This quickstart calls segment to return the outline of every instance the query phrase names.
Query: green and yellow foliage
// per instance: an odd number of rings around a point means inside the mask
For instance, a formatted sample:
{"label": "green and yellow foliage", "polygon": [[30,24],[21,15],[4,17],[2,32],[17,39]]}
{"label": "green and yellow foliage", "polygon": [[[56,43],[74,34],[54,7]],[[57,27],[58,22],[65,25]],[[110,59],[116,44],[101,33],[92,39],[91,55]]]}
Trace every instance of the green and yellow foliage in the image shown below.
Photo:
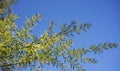
{"label": "green and yellow foliage", "polygon": [[[43,68],[42,64],[43,65],[48,65],[50,64],[61,69],[65,71],[69,69],[67,68],[69,67],[72,70],[84,71],[81,66],[82,63],[94,63],[98,62],[96,60],[92,58],[86,57],[86,54],[91,53],[102,53],[104,48],[106,50],[107,50],[111,48],[116,48],[118,44],[114,43],[105,43],[97,45],[93,45],[89,47],[85,48],[73,48],[72,45],[73,39],[72,41],[73,34],[77,33],[78,34],[82,34],[80,33],[85,32],[90,28],[91,24],[87,23],[83,24],[77,24],[74,20],[70,25],[64,24],[62,25],[61,30],[61,31],[57,33],[53,33],[54,23],[54,21],[51,22],[49,28],[48,26],[48,30],[45,31],[43,35],[38,38],[35,35],[31,34],[32,29],[32,27],[33,29],[40,19],[41,21],[41,15],[39,14],[37,14],[28,19],[27,20],[22,28],[19,28],[18,29],[16,20],[19,18],[18,16],[12,13],[11,14],[7,14],[3,17],[0,20],[0,68],[5,71],[13,71],[16,66],[20,67],[23,66],[27,66],[27,64],[31,64],[34,62],[38,62],[40,63],[40,67]],[[6,3],[2,4],[2,0],[0,2],[0,14],[4,14],[5,9],[11,5],[11,3],[4,2]],[[68,66],[68,67],[66,67],[66,63]]]}

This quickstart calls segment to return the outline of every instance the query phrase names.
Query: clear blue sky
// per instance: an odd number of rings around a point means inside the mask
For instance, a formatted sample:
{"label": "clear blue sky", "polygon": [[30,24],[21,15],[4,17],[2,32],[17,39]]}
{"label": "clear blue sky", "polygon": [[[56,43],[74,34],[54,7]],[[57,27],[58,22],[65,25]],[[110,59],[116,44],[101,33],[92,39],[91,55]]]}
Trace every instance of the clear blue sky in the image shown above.
{"label": "clear blue sky", "polygon": [[[18,3],[15,4],[13,8],[14,8],[14,12],[20,16],[21,17],[19,21],[19,27],[23,25],[25,18],[25,17],[29,17],[37,13],[43,14],[42,15],[43,17],[39,24],[38,24],[34,30],[34,35],[35,33],[38,37],[45,29],[47,29],[49,24],[51,20],[54,20],[56,24],[56,26],[55,30],[60,30],[57,28],[60,28],[61,24],[65,23],[69,24],[72,20],[76,20],[79,23],[86,23],[88,22],[92,24],[92,26],[90,30],[86,33],[80,34],[82,35],[76,36],[74,37],[74,41],[75,41],[73,45],[75,47],[86,47],[91,45],[92,44],[97,44],[105,42],[117,42],[119,46],[120,44],[120,5],[120,0],[19,0]],[[109,50],[111,51],[106,51],[102,54],[98,55],[93,55],[91,56],[95,58],[99,61],[98,62],[97,64],[88,64],[83,67],[86,68],[87,71],[119,71],[120,65],[120,45],[117,49]],[[54,71],[56,71],[55,69]]]}

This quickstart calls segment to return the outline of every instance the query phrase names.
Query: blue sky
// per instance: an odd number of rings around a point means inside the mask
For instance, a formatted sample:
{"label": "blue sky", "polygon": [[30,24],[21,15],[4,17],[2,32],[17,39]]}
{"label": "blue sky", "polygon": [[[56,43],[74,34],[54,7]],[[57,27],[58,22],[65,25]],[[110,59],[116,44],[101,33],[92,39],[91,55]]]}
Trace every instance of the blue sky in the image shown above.
{"label": "blue sky", "polygon": [[[19,14],[17,15],[21,18],[18,20],[19,24],[18,25],[19,27],[23,25],[25,20],[25,17],[29,17],[37,13],[39,13],[43,16],[41,21],[40,22],[33,31],[34,30],[33,34],[35,34],[38,36],[43,33],[45,29],[47,29],[49,24],[51,20],[54,20],[56,25],[55,28],[55,30],[59,30],[61,25],[64,23],[70,24],[69,23],[74,20],[75,20],[79,23],[91,23],[92,25],[90,29],[87,33],[84,33],[78,36],[78,35],[75,36],[73,46],[76,47],[85,47],[89,46],[93,44],[97,44],[107,42],[117,42],[119,46],[120,44],[120,5],[120,1],[118,0],[20,0],[13,6],[14,10],[14,13]],[[102,54],[98,55],[91,55],[92,57],[97,59],[99,63],[95,64],[88,64],[84,65],[84,69],[85,67],[87,71],[119,71],[120,61],[120,45],[117,49],[109,50],[111,51],[106,51]]]}

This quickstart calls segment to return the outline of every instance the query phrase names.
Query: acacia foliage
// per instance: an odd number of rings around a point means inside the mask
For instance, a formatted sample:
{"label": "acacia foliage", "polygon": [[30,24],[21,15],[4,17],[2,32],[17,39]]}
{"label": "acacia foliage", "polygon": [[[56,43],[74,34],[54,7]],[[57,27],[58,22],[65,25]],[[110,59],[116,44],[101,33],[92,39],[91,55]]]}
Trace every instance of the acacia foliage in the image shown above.
{"label": "acacia foliage", "polygon": [[4,16],[5,18],[5,15],[11,13],[12,11],[13,10],[9,7],[11,6],[18,0],[0,0],[0,18],[1,20]]}
{"label": "acacia foliage", "polygon": [[[54,26],[54,21],[51,22],[49,28],[48,26],[48,30],[45,31],[43,35],[42,35],[38,38],[30,32],[32,31],[32,30],[39,21],[40,19],[41,21],[41,15],[39,14],[37,14],[26,20],[26,21],[22,28],[19,28],[18,29],[16,20],[19,18],[18,16],[12,13],[11,14],[7,14],[3,17],[0,20],[0,67],[5,71],[13,71],[16,66],[19,67],[24,66],[24,67],[28,65],[28,64],[32,66],[33,62],[39,62],[39,68],[42,68],[43,70],[44,66],[42,65],[52,65],[55,67],[57,67],[64,71],[73,70],[84,71],[84,70],[81,65],[83,63],[95,63],[97,62],[96,59],[89,57],[85,56],[90,53],[95,53],[95,54],[104,52],[103,51],[103,50],[107,50],[112,48],[116,48],[118,44],[114,43],[108,43],[110,42],[100,44],[98,45],[92,45],[88,47],[84,48],[76,48],[72,47],[73,40],[72,38],[75,33],[80,34],[83,32],[85,32],[90,28],[91,24],[87,23],[83,24],[78,24],[77,22],[73,21],[68,25],[67,24],[63,24],[61,27],[61,31],[56,33],[55,34],[53,30]],[[7,7],[11,6],[9,5],[6,6],[2,8],[4,9],[5,7],[5,11]],[[4,14],[6,12],[0,12],[2,14]],[[2,9],[1,7],[0,10]]]}

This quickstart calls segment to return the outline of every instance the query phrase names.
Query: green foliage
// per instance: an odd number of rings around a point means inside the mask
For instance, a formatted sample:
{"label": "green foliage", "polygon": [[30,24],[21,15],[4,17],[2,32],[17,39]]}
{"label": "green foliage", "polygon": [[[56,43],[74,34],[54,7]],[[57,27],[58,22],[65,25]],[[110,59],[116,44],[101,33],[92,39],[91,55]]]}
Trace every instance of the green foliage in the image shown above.
{"label": "green foliage", "polygon": [[[43,35],[41,35],[38,39],[35,35],[31,34],[32,28],[34,28],[36,24],[40,19],[41,21],[41,15],[39,14],[37,14],[28,19],[27,20],[22,28],[17,28],[17,24],[16,21],[18,18],[18,16],[14,14],[6,14],[6,16],[1,19],[0,20],[0,67],[5,71],[13,71],[16,66],[18,67],[27,66],[27,64],[32,65],[34,61],[35,62],[39,62],[40,64],[39,68],[44,68],[43,65],[52,65],[55,67],[57,67],[64,71],[73,70],[82,71],[86,71],[81,67],[82,63],[94,63],[98,62],[94,59],[86,56],[87,54],[92,53],[102,53],[104,49],[105,50],[108,50],[112,48],[116,48],[118,44],[114,43],[105,43],[97,45],[93,45],[89,47],[83,48],[77,48],[77,49],[72,47],[73,40],[72,39],[75,33],[80,34],[83,32],[85,32],[90,28],[91,24],[87,23],[83,24],[78,24],[74,21],[69,24],[70,25],[64,24],[62,25],[61,30],[60,32],[56,33],[53,32],[54,25],[54,21],[51,22],[49,28],[48,26],[48,30],[45,31]],[[12,4],[11,3],[7,3],[9,4],[8,6],[5,2],[5,6],[3,5],[5,7],[0,6],[0,11],[3,7],[5,11],[7,9],[5,8]],[[5,12],[1,11],[0,13],[2,14]],[[2,1],[3,0],[0,0],[0,4]],[[33,69],[35,68],[33,65]]]}
{"label": "green foliage", "polygon": [[2,19],[7,15],[11,13],[12,13],[12,9],[9,7],[11,6],[18,0],[0,0],[0,19]]}

